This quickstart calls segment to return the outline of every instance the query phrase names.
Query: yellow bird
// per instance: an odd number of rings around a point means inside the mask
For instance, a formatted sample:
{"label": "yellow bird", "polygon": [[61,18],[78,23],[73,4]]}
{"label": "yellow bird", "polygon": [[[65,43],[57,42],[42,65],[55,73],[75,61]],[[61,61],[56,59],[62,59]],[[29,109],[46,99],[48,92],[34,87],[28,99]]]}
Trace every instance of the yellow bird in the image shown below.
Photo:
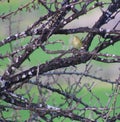
{"label": "yellow bird", "polygon": [[78,36],[74,36],[73,40],[72,41],[72,46],[77,49],[80,49],[82,46],[82,42],[79,38]]}

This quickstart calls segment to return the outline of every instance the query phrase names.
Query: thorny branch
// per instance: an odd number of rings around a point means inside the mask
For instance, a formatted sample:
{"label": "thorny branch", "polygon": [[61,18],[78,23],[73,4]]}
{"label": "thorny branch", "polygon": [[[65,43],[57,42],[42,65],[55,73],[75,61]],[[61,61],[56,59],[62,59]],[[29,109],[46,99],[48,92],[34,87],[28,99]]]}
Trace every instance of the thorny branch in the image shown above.
{"label": "thorny branch", "polygon": [[[91,61],[96,61],[106,63],[120,63],[120,55],[105,53],[102,52],[111,46],[119,42],[120,38],[120,31],[118,27],[120,23],[120,20],[115,24],[113,28],[103,28],[103,26],[113,20],[119,16],[120,10],[120,0],[112,0],[107,3],[103,2],[100,0],[61,0],[61,2],[57,0],[32,0],[25,4],[10,12],[6,13],[1,13],[0,16],[1,20],[6,21],[7,18],[15,16],[26,9],[26,12],[33,10],[44,8],[45,12],[43,12],[35,22],[24,31],[11,35],[5,38],[0,41],[0,49],[9,44],[20,43],[22,39],[30,38],[28,42],[24,41],[24,44],[22,44],[17,48],[13,46],[12,52],[7,51],[7,49],[5,53],[0,52],[0,61],[10,60],[6,66],[1,74],[0,81],[0,96],[1,100],[11,104],[13,106],[7,105],[1,105],[0,108],[2,111],[0,114],[1,121],[8,121],[17,120],[17,118],[11,119],[9,120],[4,117],[2,113],[7,109],[20,110],[29,110],[31,114],[27,121],[33,120],[38,121],[38,120],[51,121],[58,117],[70,118],[71,120],[75,120],[85,122],[90,122],[99,121],[99,119],[105,120],[110,122],[120,120],[120,113],[114,114],[119,108],[119,106],[115,106],[113,107],[109,106],[109,102],[113,99],[115,104],[116,100],[114,96],[110,97],[107,104],[108,106],[104,106],[99,98],[93,91],[94,84],[84,83],[81,82],[84,77],[88,77],[112,84],[116,84],[119,89],[119,78],[115,81],[109,80],[89,74],[91,69],[89,66]],[[82,45],[81,49],[77,49],[73,48],[69,49],[63,49],[60,45],[60,50],[47,49],[48,44],[55,45],[62,41],[64,45],[67,40],[59,39],[56,41],[50,42],[50,38],[57,35],[61,36],[62,35],[76,34],[79,33],[85,33],[82,39]],[[76,27],[66,28],[67,25],[71,24],[74,20],[79,19],[84,15],[88,14],[92,11],[99,8],[102,14],[92,27],[85,26],[85,27],[78,26]],[[24,62],[29,61],[35,60],[29,57],[35,53],[38,49],[42,49],[42,51],[48,54],[52,54],[53,58],[48,60],[43,63],[38,64],[33,66],[29,66],[27,69],[23,67]],[[54,93],[63,97],[60,104],[55,104],[49,105],[49,96]],[[77,75],[77,80],[75,79],[71,82],[70,78],[66,79],[65,82],[68,86],[67,88],[63,87],[57,78],[64,75],[72,75],[69,77],[74,78],[73,75]],[[31,95],[31,88],[35,89],[37,85],[39,95],[36,96],[40,99],[37,103],[33,102],[34,96]],[[81,91],[82,92],[86,90],[90,95],[91,103],[86,102],[85,95],[80,95]],[[78,71],[76,73],[77,67],[75,66],[81,64],[85,64],[86,66],[85,70],[82,73]],[[97,36],[98,37],[97,44],[91,51],[92,44]],[[68,67],[75,67],[75,71],[66,71]],[[24,91],[24,88],[28,90],[23,94],[18,92],[19,90]],[[117,98],[118,94],[119,96],[119,91],[113,91]],[[41,54],[39,54],[38,60],[41,60],[43,58]],[[89,111],[91,117],[88,117],[85,113]],[[64,71],[55,73],[57,72],[54,71],[64,69]],[[92,104],[93,99],[96,103]],[[12,3],[8,0],[8,4]],[[112,110],[113,114],[112,114],[109,114]],[[44,77],[48,79],[44,80]],[[98,106],[94,105],[98,104]],[[56,77],[54,76],[59,75]]]}

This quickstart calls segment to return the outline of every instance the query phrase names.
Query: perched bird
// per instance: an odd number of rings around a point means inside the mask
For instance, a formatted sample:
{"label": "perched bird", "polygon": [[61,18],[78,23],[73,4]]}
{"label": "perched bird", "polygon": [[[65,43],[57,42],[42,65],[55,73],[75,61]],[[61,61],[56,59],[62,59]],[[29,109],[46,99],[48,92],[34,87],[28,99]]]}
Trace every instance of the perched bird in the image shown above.
{"label": "perched bird", "polygon": [[78,36],[74,36],[74,37],[71,44],[72,44],[73,48],[80,49],[82,46],[82,42],[79,38]]}

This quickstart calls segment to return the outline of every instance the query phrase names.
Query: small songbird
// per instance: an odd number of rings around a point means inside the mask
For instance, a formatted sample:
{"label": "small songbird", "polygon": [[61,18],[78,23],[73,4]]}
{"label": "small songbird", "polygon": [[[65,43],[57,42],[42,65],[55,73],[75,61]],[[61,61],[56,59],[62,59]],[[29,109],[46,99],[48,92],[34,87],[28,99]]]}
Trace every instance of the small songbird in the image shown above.
{"label": "small songbird", "polygon": [[74,36],[74,37],[71,44],[72,44],[73,48],[80,49],[82,46],[82,42],[79,38],[78,36]]}

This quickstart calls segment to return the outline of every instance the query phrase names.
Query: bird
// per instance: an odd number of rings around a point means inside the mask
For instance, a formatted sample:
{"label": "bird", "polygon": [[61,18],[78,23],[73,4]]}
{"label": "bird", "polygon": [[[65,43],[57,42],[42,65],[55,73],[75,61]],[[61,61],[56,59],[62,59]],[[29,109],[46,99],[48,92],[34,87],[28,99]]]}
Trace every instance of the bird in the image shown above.
{"label": "bird", "polygon": [[81,49],[82,45],[82,41],[80,40],[78,36],[74,36],[74,37],[72,41],[72,47],[77,49]]}

